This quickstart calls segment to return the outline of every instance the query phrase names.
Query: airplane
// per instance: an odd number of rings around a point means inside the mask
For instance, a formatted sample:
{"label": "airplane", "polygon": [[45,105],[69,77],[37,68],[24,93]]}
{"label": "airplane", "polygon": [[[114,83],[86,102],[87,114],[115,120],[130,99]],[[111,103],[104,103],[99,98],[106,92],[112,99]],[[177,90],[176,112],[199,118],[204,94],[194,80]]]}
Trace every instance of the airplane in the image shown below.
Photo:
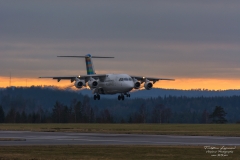
{"label": "airplane", "polygon": [[79,89],[83,88],[88,86],[92,91],[94,100],[100,100],[100,95],[109,94],[119,94],[118,96],[118,100],[124,100],[125,96],[130,98],[130,92],[134,89],[140,89],[142,83],[144,83],[144,87],[147,91],[148,90],[152,89],[154,83],[155,83],[160,80],[167,80],[174,81],[174,79],[162,78],[143,77],[141,76],[134,76],[126,74],[96,74],[95,70],[93,65],[92,58],[115,58],[113,57],[109,57],[93,56],[90,54],[88,54],[84,56],[56,56],[59,57],[64,57],[81,58],[85,58],[86,67],[87,75],[72,76],[64,77],[38,77],[41,78],[50,78],[55,79],[59,82],[62,80],[70,80],[72,84],[72,82],[74,82],[74,86]]}

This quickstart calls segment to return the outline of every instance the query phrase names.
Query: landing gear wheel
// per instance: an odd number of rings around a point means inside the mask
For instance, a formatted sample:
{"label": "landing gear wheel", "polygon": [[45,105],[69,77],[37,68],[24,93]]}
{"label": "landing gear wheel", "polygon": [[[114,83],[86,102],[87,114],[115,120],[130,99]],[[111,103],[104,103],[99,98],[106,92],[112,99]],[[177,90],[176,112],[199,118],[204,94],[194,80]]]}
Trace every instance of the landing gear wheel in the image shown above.
{"label": "landing gear wheel", "polygon": [[118,96],[118,100],[124,100],[125,96],[124,98],[124,94],[123,96],[122,94]]}
{"label": "landing gear wheel", "polygon": [[100,99],[100,95],[99,94],[96,96],[99,101]]}
{"label": "landing gear wheel", "polygon": [[121,99],[124,100],[124,95],[121,95]]}
{"label": "landing gear wheel", "polygon": [[96,94],[95,96],[94,94],[94,100],[98,99],[97,98]]}

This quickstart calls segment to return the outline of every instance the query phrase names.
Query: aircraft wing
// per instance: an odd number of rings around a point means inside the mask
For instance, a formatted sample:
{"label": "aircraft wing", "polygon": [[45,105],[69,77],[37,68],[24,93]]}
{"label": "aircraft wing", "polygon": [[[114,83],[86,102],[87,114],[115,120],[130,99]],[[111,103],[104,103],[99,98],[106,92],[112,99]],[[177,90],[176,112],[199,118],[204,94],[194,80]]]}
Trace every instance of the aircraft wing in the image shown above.
{"label": "aircraft wing", "polygon": [[48,78],[57,79],[59,83],[60,80],[71,80],[71,82],[75,81],[77,79],[85,80],[85,82],[88,82],[91,77],[95,79],[102,79],[106,77],[106,74],[96,74],[92,75],[87,75],[73,76],[67,76],[63,77],[59,76],[58,78],[58,76],[54,77],[38,77],[41,78]]}
{"label": "aircraft wing", "polygon": [[106,78],[108,76],[105,74],[94,74],[92,75],[81,75],[76,78],[81,79],[85,79],[86,82],[88,82],[90,78],[99,79],[101,80]]}
{"label": "aircraft wing", "polygon": [[174,81],[175,79],[164,78],[160,78],[146,77],[140,76],[142,77],[138,76],[131,76],[130,74],[131,77],[137,79],[139,81],[144,82],[146,79],[150,81],[154,81],[152,82],[154,83],[160,80],[165,80]]}
{"label": "aircraft wing", "polygon": [[48,78],[57,79],[59,83],[60,80],[71,80],[72,83],[78,76],[72,76],[64,77],[58,76],[60,77],[55,76],[57,77],[38,77],[41,78]]}

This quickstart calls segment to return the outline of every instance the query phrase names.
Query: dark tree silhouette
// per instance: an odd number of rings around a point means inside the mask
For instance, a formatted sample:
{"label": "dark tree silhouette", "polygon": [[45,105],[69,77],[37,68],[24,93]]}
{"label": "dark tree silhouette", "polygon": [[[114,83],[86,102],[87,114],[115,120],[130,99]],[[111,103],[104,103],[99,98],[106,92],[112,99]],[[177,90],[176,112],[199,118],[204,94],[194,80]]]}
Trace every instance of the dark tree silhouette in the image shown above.
{"label": "dark tree silhouette", "polygon": [[90,111],[90,116],[89,114],[90,123],[93,123],[95,121],[94,118],[95,114],[94,116],[94,110],[91,106]]}
{"label": "dark tree silhouette", "polygon": [[163,119],[164,117],[163,122],[166,123],[170,123],[170,118],[172,114],[172,112],[170,108],[166,108],[164,111],[164,115]]}
{"label": "dark tree silhouette", "polygon": [[3,109],[1,105],[0,106],[0,123],[3,123],[5,119],[5,114]]}
{"label": "dark tree silhouette", "polygon": [[99,119],[100,123],[113,123],[113,118],[110,113],[108,109],[104,109],[106,110],[102,110],[101,113],[100,118]]}
{"label": "dark tree silhouette", "polygon": [[130,116],[128,122],[128,123],[132,123],[132,116]]}
{"label": "dark tree silhouette", "polygon": [[64,123],[68,123],[70,119],[71,111],[67,106],[64,106],[62,110],[61,117],[61,122]]}
{"label": "dark tree silhouette", "polygon": [[[239,117],[238,113],[240,104],[240,90],[225,91],[228,92],[233,92],[235,96],[211,96],[212,93],[206,93],[209,91],[197,91],[198,92],[202,92],[199,97],[195,94],[196,90],[188,91],[181,91],[184,95],[188,92],[190,97],[178,95],[177,97],[170,94],[176,92],[165,90],[162,92],[167,96],[162,96],[161,94],[157,97],[148,98],[144,96],[141,98],[125,99],[127,100],[119,102],[114,98],[102,98],[101,101],[94,101],[92,96],[83,95],[78,92],[59,90],[51,86],[41,87],[20,87],[0,89],[0,116],[0,123],[74,123],[93,123],[97,122],[116,123],[126,122],[131,123],[212,123],[226,123],[224,119],[218,118],[217,114],[212,114],[210,119],[209,115],[214,111],[211,110],[214,105],[217,104],[224,107],[225,111],[227,111],[227,115],[223,113],[223,117],[227,119],[228,123],[235,123],[239,121]],[[4,110],[4,116],[2,115]]]}
{"label": "dark tree silhouette", "polygon": [[25,111],[22,111],[21,116],[21,123],[27,123],[27,116]]}
{"label": "dark tree silhouette", "polygon": [[210,115],[209,116],[210,119],[212,119],[212,123],[225,123],[228,121],[225,119],[225,115],[228,114],[224,111],[223,107],[219,106],[216,106],[212,114]]}
{"label": "dark tree silhouette", "polygon": [[80,122],[80,121],[82,117],[82,105],[81,101],[78,101],[78,103],[77,101],[75,105],[74,103],[74,121],[75,123]]}
{"label": "dark tree silhouette", "polygon": [[14,122],[18,123],[21,123],[21,115],[17,110],[16,115],[16,121]]}
{"label": "dark tree silhouette", "polygon": [[52,118],[53,122],[58,123],[62,122],[61,121],[61,115],[63,107],[62,103],[61,105],[57,100],[56,102],[53,109],[52,110]]}
{"label": "dark tree silhouette", "polygon": [[201,123],[209,123],[209,119],[208,121],[209,117],[209,114],[205,108],[202,114],[201,121]]}
{"label": "dark tree silhouette", "polygon": [[170,108],[164,108],[166,107],[162,104],[158,104],[160,105],[155,105],[155,106],[152,111],[152,123],[169,123],[171,115],[172,115],[172,112]]}
{"label": "dark tree silhouette", "polygon": [[139,109],[139,111],[140,119],[141,123],[146,123],[147,111],[146,105],[144,104],[142,104]]}
{"label": "dark tree silhouette", "polygon": [[16,112],[15,108],[11,107],[11,108],[7,114],[6,117],[6,119],[5,119],[7,123],[15,123],[16,121]]}

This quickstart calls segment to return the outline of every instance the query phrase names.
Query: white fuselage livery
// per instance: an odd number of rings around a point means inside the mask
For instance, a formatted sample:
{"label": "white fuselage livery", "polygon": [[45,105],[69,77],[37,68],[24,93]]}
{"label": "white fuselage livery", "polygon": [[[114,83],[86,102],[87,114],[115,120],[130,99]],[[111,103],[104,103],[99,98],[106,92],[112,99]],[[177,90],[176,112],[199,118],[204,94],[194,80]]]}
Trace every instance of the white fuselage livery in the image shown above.
{"label": "white fuselage livery", "polygon": [[[129,75],[125,74],[107,74],[105,79],[103,80],[99,80],[98,82],[98,86],[96,88],[92,88],[89,86],[93,91],[93,93],[106,94],[112,94],[123,93],[127,93],[131,91],[134,87],[134,83],[132,78]],[[96,92],[100,89],[102,89],[103,92]]]}

